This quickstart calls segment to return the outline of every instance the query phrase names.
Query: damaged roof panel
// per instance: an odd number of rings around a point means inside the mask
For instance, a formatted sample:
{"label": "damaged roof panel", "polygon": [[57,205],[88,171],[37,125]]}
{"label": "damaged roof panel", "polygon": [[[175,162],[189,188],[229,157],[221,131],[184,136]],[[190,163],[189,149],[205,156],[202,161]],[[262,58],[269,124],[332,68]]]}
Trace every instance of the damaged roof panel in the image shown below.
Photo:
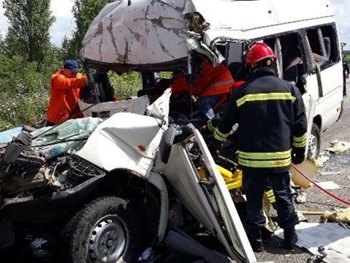
{"label": "damaged roof panel", "polygon": [[[86,34],[83,43],[83,58],[106,63],[130,64],[134,65],[147,64],[156,64],[187,57],[186,39],[189,37],[187,27],[188,21],[183,17],[187,9],[188,1],[184,0],[155,0],[151,1],[141,0],[124,1],[122,0],[106,5],[100,13],[94,20]],[[194,11],[190,7],[189,11]]]}
{"label": "damaged roof panel", "polygon": [[329,23],[333,21],[334,13],[329,0],[269,0],[258,0],[254,1],[248,0],[244,1],[224,0],[214,0],[208,1],[192,0],[197,11],[201,13],[207,22],[210,23],[210,27],[205,33],[204,43],[211,46],[215,40],[219,38],[238,40],[246,40],[258,38],[262,36],[272,35],[284,31],[288,31],[320,24],[321,23]]}
{"label": "damaged roof panel", "polygon": [[[109,64],[142,65],[158,64],[176,61],[187,57],[189,51],[196,49],[197,45],[192,45],[193,41],[201,41],[201,45],[205,49],[212,46],[215,41],[221,38],[234,41],[238,40],[253,39],[265,35],[270,35],[280,32],[311,26],[313,22],[320,24],[320,19],[327,23],[332,22],[334,12],[330,5],[329,0],[296,0],[292,1],[286,0],[258,0],[254,1],[214,0],[208,1],[196,0],[119,0],[105,6],[97,17],[93,21],[84,38],[82,54],[83,58],[93,61]],[[205,23],[210,28],[198,26],[202,31],[193,30],[186,14],[195,14],[204,18]]]}
{"label": "damaged roof panel", "polygon": [[301,20],[333,16],[334,12],[330,5],[329,0],[292,0],[257,0],[253,1],[249,0],[244,1],[224,0],[213,0],[209,1],[195,0],[191,0],[193,3],[197,12],[201,13],[207,22],[211,25],[210,30],[230,29],[237,31],[244,29],[251,29],[284,23],[295,22]]}

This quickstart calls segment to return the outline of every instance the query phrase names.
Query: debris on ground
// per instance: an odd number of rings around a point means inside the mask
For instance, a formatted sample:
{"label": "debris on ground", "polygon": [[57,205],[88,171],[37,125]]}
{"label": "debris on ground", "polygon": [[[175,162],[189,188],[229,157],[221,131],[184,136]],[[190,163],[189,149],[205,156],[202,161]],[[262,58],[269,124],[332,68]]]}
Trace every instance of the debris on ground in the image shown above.
{"label": "debris on ground", "polygon": [[307,259],[307,263],[322,262],[323,262],[323,259],[328,255],[325,252],[325,248],[321,246],[322,247],[318,247],[318,254],[316,254],[311,257]]}
{"label": "debris on ground", "polygon": [[340,187],[339,185],[332,181],[326,181],[324,182],[318,182],[318,185],[324,189],[330,190],[339,189]]}
{"label": "debris on ground", "polygon": [[342,173],[338,171],[331,171],[329,172],[320,172],[320,175],[323,176],[339,175]]}
{"label": "debris on ground", "polygon": [[317,215],[321,216],[325,213],[322,211],[323,212],[319,211],[306,211],[296,210],[297,214],[302,214],[303,216],[308,215]]}
{"label": "debris on ground", "polygon": [[350,144],[349,142],[334,140],[336,141],[331,142],[332,147],[328,148],[325,149],[333,153],[346,153],[350,152]]}
{"label": "debris on ground", "polygon": [[306,203],[306,201],[307,195],[305,191],[301,190],[297,191],[297,193],[294,198],[294,200],[297,204],[301,204]]}
{"label": "debris on ground", "polygon": [[[350,263],[350,250],[348,249],[350,245],[350,229],[345,229],[341,226],[335,223],[308,223],[302,222],[296,226],[296,231],[298,235],[298,240],[296,244],[298,247],[305,248],[314,255],[319,255],[319,248],[323,246],[325,255],[323,262],[332,263]],[[280,229],[275,232],[275,235],[282,239],[283,239],[283,231]]]}
{"label": "debris on ground", "polygon": [[296,211],[299,221],[300,222],[307,222],[308,221],[305,217],[302,211]]}
{"label": "debris on ground", "polygon": [[323,167],[324,163],[325,163],[330,159],[330,155],[329,152],[322,152],[316,160],[314,160],[315,164],[319,167]]}
{"label": "debris on ground", "polygon": [[342,209],[335,208],[333,211],[325,211],[323,215],[323,218],[329,221],[333,221],[346,223],[350,223],[350,208]]}

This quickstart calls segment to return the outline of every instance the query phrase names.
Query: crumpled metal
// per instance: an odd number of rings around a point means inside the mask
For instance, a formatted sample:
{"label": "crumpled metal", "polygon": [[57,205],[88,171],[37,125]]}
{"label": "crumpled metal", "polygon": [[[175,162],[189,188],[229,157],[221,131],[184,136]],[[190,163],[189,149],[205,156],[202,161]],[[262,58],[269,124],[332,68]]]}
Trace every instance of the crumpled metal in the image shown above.
{"label": "crumpled metal", "polygon": [[210,27],[210,23],[206,22],[204,18],[201,14],[197,12],[192,12],[194,13],[189,13],[185,14],[184,18],[190,21],[188,26],[189,30],[199,34],[201,34],[205,31]]}

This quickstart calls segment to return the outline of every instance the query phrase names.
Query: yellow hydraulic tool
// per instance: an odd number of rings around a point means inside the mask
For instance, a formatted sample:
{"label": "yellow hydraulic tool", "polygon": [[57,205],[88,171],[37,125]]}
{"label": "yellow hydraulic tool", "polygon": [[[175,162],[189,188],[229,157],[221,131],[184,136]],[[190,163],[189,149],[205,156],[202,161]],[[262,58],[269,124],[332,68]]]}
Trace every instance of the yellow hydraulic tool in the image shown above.
{"label": "yellow hydraulic tool", "polygon": [[[233,174],[231,171],[230,171],[226,169],[221,166],[217,165],[217,167],[223,178],[229,190],[231,190],[239,188],[242,186],[242,172],[240,169],[236,169]],[[205,172],[201,167],[198,167],[197,170],[201,178],[201,179],[205,180],[206,179]]]}

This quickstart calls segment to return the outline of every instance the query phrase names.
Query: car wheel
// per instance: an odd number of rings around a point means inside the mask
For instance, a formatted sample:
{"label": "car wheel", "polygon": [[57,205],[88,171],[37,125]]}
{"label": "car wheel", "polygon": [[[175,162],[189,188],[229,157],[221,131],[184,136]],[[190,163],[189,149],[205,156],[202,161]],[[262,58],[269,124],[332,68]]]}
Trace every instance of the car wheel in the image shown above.
{"label": "car wheel", "polygon": [[96,199],[84,206],[67,224],[63,232],[62,242],[63,241],[65,262],[74,263],[114,263],[135,262],[142,251],[141,242],[141,228],[137,220],[137,216],[132,216],[128,202],[117,197],[109,196]]}
{"label": "car wheel", "polygon": [[308,143],[308,149],[307,158],[310,160],[314,160],[318,158],[320,151],[320,142],[321,144],[320,135],[320,130],[317,124],[313,123],[312,126],[310,137]]}

